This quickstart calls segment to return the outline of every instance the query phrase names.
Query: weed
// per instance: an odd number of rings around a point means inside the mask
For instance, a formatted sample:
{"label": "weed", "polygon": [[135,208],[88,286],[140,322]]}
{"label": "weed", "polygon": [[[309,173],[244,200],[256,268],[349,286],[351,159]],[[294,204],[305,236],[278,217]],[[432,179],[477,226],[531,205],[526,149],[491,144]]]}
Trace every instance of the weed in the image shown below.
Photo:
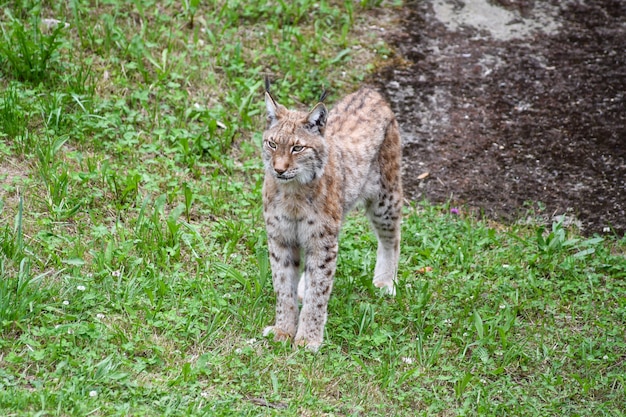
{"label": "weed", "polygon": [[42,32],[39,16],[35,14],[28,25],[18,19],[13,18],[7,26],[2,26],[3,41],[0,45],[0,56],[8,63],[9,75],[20,81],[25,81],[33,83],[38,83],[50,78],[50,67],[62,42],[61,38],[65,28],[63,23],[59,22],[47,33]]}
{"label": "weed", "polygon": [[13,140],[15,151],[18,154],[23,154],[29,149],[31,145],[27,128],[27,115],[25,110],[22,106],[18,91],[16,85],[10,85],[2,94],[0,106],[0,135]]}

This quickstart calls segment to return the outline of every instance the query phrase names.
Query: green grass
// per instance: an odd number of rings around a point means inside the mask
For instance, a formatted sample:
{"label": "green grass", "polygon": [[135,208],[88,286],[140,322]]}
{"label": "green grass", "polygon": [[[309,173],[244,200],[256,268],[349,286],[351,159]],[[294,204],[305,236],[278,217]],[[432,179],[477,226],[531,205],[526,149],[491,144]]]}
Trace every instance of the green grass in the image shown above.
{"label": "green grass", "polygon": [[[380,2],[159,1],[43,2],[24,0],[1,4],[0,91],[0,415],[26,415],[228,415],[617,416],[626,413],[626,239],[613,236],[585,238],[560,226],[503,226],[424,203],[413,204],[405,210],[399,292],[394,300],[380,295],[371,284],[376,242],[362,216],[350,216],[343,232],[335,290],[331,302],[325,345],[317,355],[261,338],[262,329],[273,321],[274,303],[261,210],[260,133],[264,124],[261,79],[270,74],[275,93],[286,105],[312,104],[325,86],[332,92],[329,103],[357,86],[391,51],[369,27],[376,23]],[[48,17],[61,23],[48,27],[41,23]]]}

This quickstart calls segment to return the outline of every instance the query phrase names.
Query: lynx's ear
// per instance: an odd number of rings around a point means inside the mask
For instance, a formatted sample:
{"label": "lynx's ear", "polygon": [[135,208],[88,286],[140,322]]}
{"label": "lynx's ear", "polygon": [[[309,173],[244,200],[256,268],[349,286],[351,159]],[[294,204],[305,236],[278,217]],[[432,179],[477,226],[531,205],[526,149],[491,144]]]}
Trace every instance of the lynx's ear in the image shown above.
{"label": "lynx's ear", "polygon": [[306,127],[308,130],[314,133],[319,133],[323,135],[328,115],[328,112],[324,104],[320,102],[315,106],[307,116]]}
{"label": "lynx's ear", "polygon": [[268,127],[273,126],[278,121],[279,106],[268,91],[266,91],[265,96],[265,102],[267,111],[267,115]]}

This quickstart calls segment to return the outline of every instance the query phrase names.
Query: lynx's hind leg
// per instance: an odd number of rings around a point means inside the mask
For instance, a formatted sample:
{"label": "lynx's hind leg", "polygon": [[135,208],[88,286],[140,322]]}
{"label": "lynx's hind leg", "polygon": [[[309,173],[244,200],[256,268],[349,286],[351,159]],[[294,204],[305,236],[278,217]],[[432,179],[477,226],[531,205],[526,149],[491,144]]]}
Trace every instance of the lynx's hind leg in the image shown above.
{"label": "lynx's hind leg", "polygon": [[383,288],[389,295],[395,295],[395,288],[398,266],[400,247],[402,204],[403,199],[401,173],[401,142],[397,123],[394,119],[387,127],[384,140],[380,150],[378,159],[380,176],[378,180],[379,186],[377,196],[366,205],[366,213],[371,222],[378,240],[377,256],[373,282],[376,287]]}
{"label": "lynx's hind leg", "polygon": [[378,202],[372,203],[368,209],[367,213],[377,237],[378,242],[377,253],[373,282],[376,287],[383,288],[386,293],[390,295],[395,295],[395,286],[398,266],[400,247],[401,221],[401,204],[395,203],[393,195],[388,195]]}
{"label": "lynx's hind leg", "polygon": [[303,272],[300,277],[300,279],[298,283],[297,292],[298,299],[301,303],[303,300],[305,295],[306,281],[306,274],[307,273]]}

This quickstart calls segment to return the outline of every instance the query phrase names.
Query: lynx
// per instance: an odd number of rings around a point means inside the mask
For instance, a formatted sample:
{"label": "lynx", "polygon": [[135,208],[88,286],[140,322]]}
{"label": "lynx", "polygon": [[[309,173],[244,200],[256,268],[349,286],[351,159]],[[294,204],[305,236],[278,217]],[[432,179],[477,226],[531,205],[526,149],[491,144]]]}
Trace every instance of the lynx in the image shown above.
{"label": "lynx", "polygon": [[[266,79],[265,100],[268,124],[263,134],[262,156],[265,169],[263,192],[264,219],[266,226],[273,285],[276,297],[276,311],[275,324],[264,329],[265,337],[272,333],[277,341],[294,339],[295,344],[316,351],[321,346],[327,317],[327,307],[333,285],[338,249],[338,239],[344,216],[358,203],[362,203],[377,237],[378,245],[373,284],[394,295],[399,255],[402,199],[401,168],[401,141],[397,122],[391,109],[380,94],[369,88],[363,88],[340,101],[330,113],[323,103],[326,93],[310,112],[290,110],[277,103],[270,93],[270,84]],[[302,310],[298,306],[298,298],[302,299]]]}

